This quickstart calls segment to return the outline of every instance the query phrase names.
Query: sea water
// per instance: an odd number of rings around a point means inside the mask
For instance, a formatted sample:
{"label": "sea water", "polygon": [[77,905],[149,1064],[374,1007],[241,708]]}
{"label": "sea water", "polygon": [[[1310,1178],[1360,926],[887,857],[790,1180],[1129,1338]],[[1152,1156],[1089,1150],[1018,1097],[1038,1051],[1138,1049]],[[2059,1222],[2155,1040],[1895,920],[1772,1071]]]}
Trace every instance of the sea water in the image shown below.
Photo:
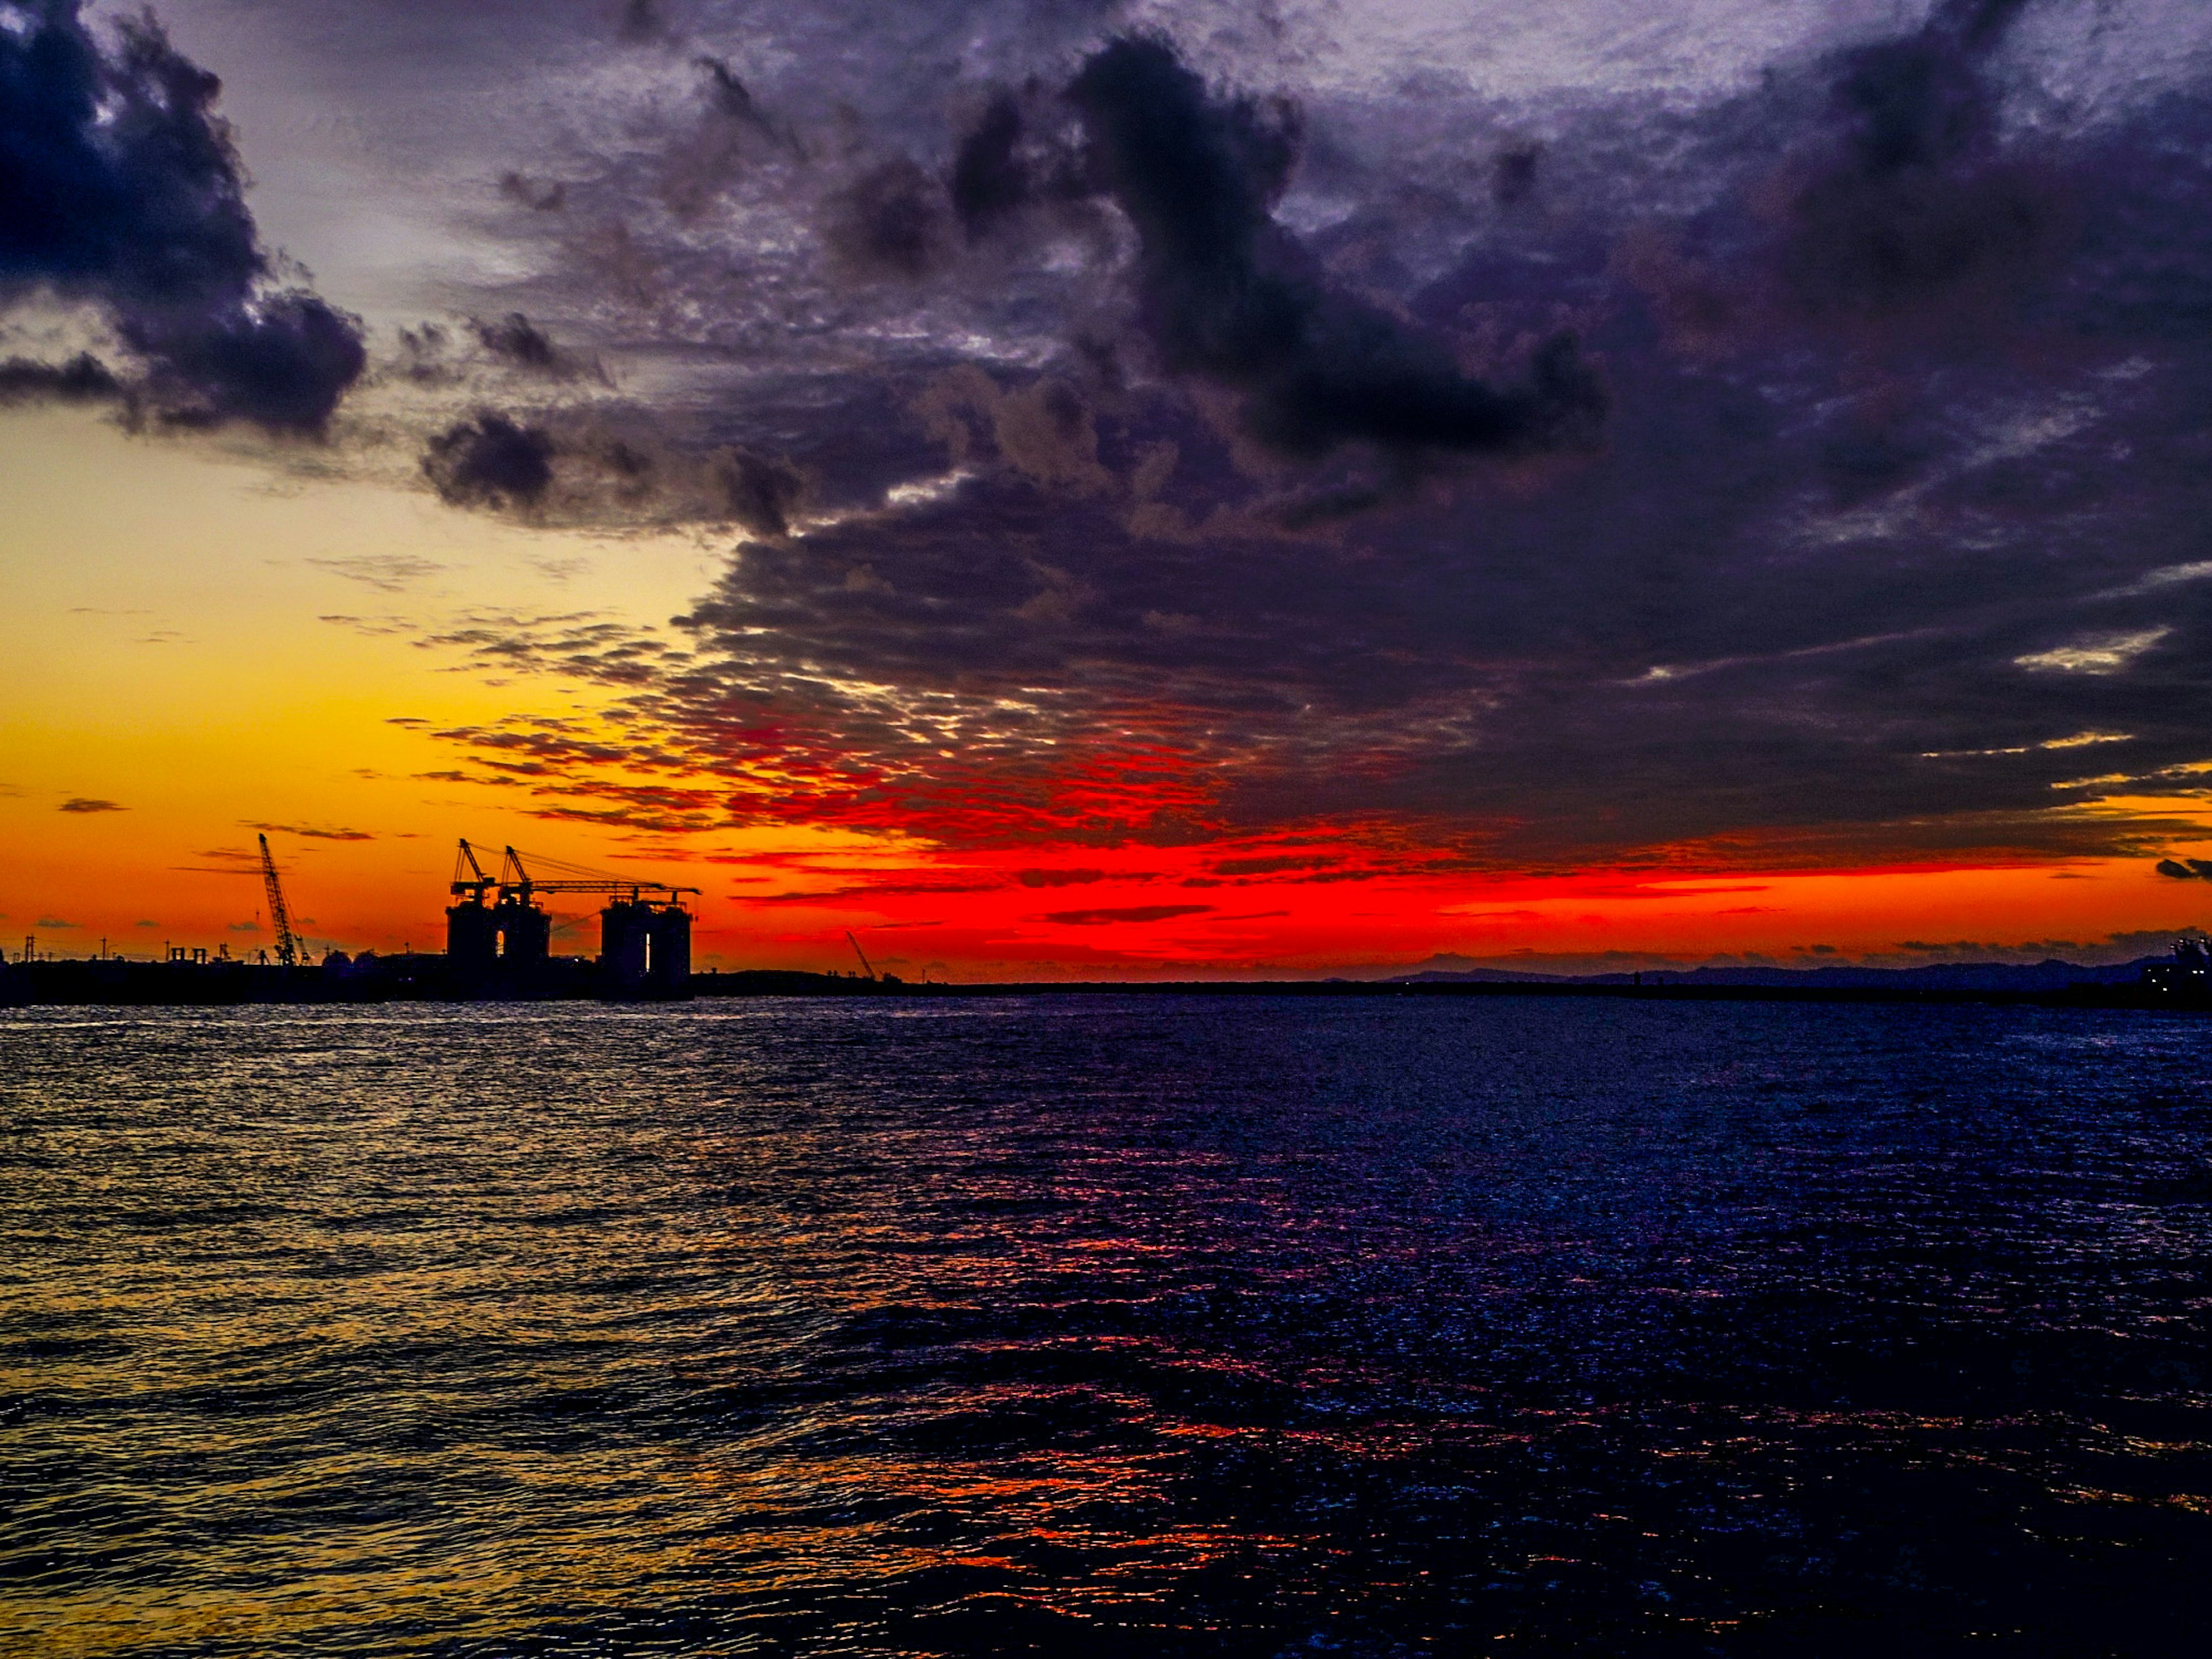
{"label": "sea water", "polygon": [[2130,1012],[1636,1001],[1065,996],[1014,1000],[764,1000],[678,1005],[10,1011],[0,1024],[0,1651],[40,1655],[1086,1654],[2167,1655],[2197,1651],[2212,1610],[2212,1020]]}

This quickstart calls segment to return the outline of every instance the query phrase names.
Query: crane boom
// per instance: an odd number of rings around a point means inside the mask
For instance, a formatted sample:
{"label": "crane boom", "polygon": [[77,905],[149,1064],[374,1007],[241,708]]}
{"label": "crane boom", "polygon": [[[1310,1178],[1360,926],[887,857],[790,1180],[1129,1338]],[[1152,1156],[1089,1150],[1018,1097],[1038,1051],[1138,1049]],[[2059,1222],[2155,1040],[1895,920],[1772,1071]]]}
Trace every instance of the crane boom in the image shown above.
{"label": "crane boom", "polygon": [[702,888],[600,875],[582,875],[547,878],[533,876],[522,862],[522,855],[511,847],[504,848],[500,884],[501,892],[516,894],[526,903],[533,893],[629,895],[634,902],[644,894],[665,894],[672,903],[680,893],[701,894]]}
{"label": "crane boom", "polygon": [[876,980],[878,976],[853,933],[848,929],[846,936],[860,959],[866,977],[872,981]]}
{"label": "crane boom", "polygon": [[299,945],[292,929],[277,872],[265,833],[258,836],[267,900],[270,908],[278,961],[288,969],[297,965],[301,954]]}

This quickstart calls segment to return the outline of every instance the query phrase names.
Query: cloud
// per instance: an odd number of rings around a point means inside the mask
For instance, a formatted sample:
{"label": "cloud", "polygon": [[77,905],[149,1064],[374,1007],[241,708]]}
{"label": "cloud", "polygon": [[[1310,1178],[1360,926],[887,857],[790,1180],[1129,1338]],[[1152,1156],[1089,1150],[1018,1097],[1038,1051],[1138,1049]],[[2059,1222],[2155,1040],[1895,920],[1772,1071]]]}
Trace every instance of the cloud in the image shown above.
{"label": "cloud", "polygon": [[[1017,872],[1015,878],[1023,886],[1035,888],[1049,888],[1093,884],[1110,878],[1109,872],[1102,869],[1026,869]],[[1121,880],[1130,879],[1127,876],[1115,875],[1109,878]]]}
{"label": "cloud", "polygon": [[1016,152],[1024,131],[1020,104],[1012,95],[1002,92],[993,98],[980,120],[963,140],[955,159],[949,185],[951,205],[971,242],[990,232],[1031,199],[1036,186]]}
{"label": "cloud", "polygon": [[1143,924],[1208,912],[1215,908],[1210,905],[1196,904],[1189,905],[1159,905],[1088,909],[1049,913],[1041,919],[1055,925],[1083,927],[1117,924]]}
{"label": "cloud", "polygon": [[1504,391],[1460,372],[1441,343],[1322,281],[1310,256],[1272,217],[1297,159],[1301,125],[1291,106],[1213,96],[1164,39],[1140,36],[1115,40],[1088,59],[1068,89],[1085,121],[1097,175],[1135,228],[1141,248],[1138,285],[1147,331],[1171,369],[1206,376],[1246,394],[1246,420],[1262,441],[1292,455],[1321,456],[1349,441],[1398,451],[1508,453],[1589,442],[1606,412],[1608,399],[1569,332],[1554,332],[1534,349],[1527,385]]}
{"label": "cloud", "polygon": [[2133,659],[2159,644],[2172,632],[2172,627],[2162,625],[2130,632],[2099,634],[2041,652],[2024,654],[2013,659],[2016,665],[2028,669],[2103,675],[2117,673],[2127,668]]}
{"label": "cloud", "polygon": [[69,921],[50,916],[39,917],[34,925],[42,928],[69,930],[78,928],[81,925]]}
{"label": "cloud", "polygon": [[1265,875],[1295,871],[1305,871],[1329,866],[1340,861],[1341,854],[1271,854],[1216,861],[1212,867],[1212,873],[1225,877]]}
{"label": "cloud", "polygon": [[471,318],[471,326],[485,351],[521,367],[544,373],[556,373],[562,363],[561,355],[545,333],[532,324],[522,313],[515,312],[492,324]]}
{"label": "cloud", "polygon": [[502,414],[487,411],[457,423],[430,440],[422,459],[422,469],[441,497],[453,504],[528,506],[543,497],[551,482],[552,439],[542,429],[520,426]]}
{"label": "cloud", "polygon": [[760,535],[781,536],[788,533],[793,514],[806,495],[806,479],[787,461],[732,447],[721,450],[714,459],[710,470],[729,519]]}
{"label": "cloud", "polygon": [[1830,106],[1838,127],[1827,164],[1796,191],[1783,258],[1787,279],[1801,301],[1813,310],[1881,315],[1967,291],[2014,287],[2046,265],[2064,228],[2065,210],[2052,183],[2039,168],[2002,155],[1998,142],[2000,98],[1985,70],[1988,59],[2027,6],[2027,0],[1940,0],[1917,32],[1848,49],[1834,60]]}
{"label": "cloud", "polygon": [[862,276],[916,279],[928,273],[945,255],[951,226],[942,185],[910,159],[896,156],[870,168],[830,199],[828,243],[853,272]]}
{"label": "cloud", "polygon": [[80,353],[58,365],[15,356],[0,362],[0,405],[32,402],[88,403],[115,400],[124,395],[125,386],[109,368],[87,353]]}
{"label": "cloud", "polygon": [[358,555],[336,558],[309,558],[304,562],[382,592],[398,592],[411,583],[443,572],[445,566],[410,555]]}
{"label": "cloud", "polygon": [[668,27],[656,0],[623,0],[618,30],[619,38],[629,43],[652,41],[664,37]]}
{"label": "cloud", "polygon": [[289,824],[246,820],[246,827],[266,833],[283,833],[309,839],[343,842],[364,842],[376,839],[370,832],[346,827]]}
{"label": "cloud", "polygon": [[[1387,9],[1289,8],[1265,31],[1240,15],[1152,12],[1175,36],[1133,38],[1115,8],[736,9],[699,0],[617,46],[612,9],[552,10],[522,39],[455,9],[411,13],[404,55],[356,9],[313,9],[338,36],[389,205],[448,201],[439,379],[410,379],[401,351],[375,386],[447,499],[557,528],[708,527],[739,543],[672,627],[526,614],[352,619],[531,696],[530,677],[584,694],[602,722],[446,722],[439,764],[523,809],[689,828],[782,820],[1038,851],[1024,867],[1103,867],[1109,847],[1206,845],[1254,860],[1299,856],[1283,833],[1325,830],[1347,856],[1312,878],[1611,865],[1642,872],[2143,855],[2188,842],[2212,719],[2212,584],[2198,580],[2212,307],[2212,22],[2190,7],[2113,10],[2084,52],[2071,6],[1817,8],[1659,9],[1598,49],[1561,9],[1480,6],[1407,42]],[[609,369],[609,382],[536,373],[532,339]],[[294,9],[274,8],[270,63],[310,37]],[[524,319],[510,351],[489,344],[466,318]]]}
{"label": "cloud", "polygon": [[2159,861],[2155,867],[2156,872],[2161,876],[2177,879],[2212,879],[2212,861],[2195,859],[2182,860],[2166,859]]}
{"label": "cloud", "polygon": [[93,814],[129,810],[118,803],[100,798],[71,797],[63,802],[58,810],[65,813],[76,814]]}
{"label": "cloud", "polygon": [[467,325],[484,353],[501,365],[522,373],[559,382],[589,374],[605,382],[605,370],[594,361],[582,361],[556,345],[549,335],[520,312],[510,312],[494,322],[471,317]]}
{"label": "cloud", "polygon": [[[147,362],[147,392],[169,419],[204,424],[244,419],[277,431],[319,433],[366,363],[359,322],[303,289],[272,286],[277,266],[259,244],[231,130],[214,110],[221,82],[175,52],[151,15],[120,20],[107,46],[94,36],[77,0],[23,0],[0,40],[0,302],[45,290],[102,307],[123,343]],[[80,397],[106,389],[72,361],[43,385],[19,374],[16,389]]]}

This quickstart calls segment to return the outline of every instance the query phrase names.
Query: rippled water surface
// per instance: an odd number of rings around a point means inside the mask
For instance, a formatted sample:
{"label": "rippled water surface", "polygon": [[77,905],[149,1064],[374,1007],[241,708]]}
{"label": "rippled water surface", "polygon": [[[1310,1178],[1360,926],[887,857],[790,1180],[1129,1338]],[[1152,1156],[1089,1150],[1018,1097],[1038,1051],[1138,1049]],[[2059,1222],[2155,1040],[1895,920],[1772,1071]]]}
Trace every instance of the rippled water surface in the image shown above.
{"label": "rippled water surface", "polygon": [[2211,1614],[2212,1022],[2132,1013],[1492,1000],[1391,1001],[1159,998],[206,1011],[26,1010],[0,1017],[0,1650],[39,1654],[1625,1654],[2194,1653]]}

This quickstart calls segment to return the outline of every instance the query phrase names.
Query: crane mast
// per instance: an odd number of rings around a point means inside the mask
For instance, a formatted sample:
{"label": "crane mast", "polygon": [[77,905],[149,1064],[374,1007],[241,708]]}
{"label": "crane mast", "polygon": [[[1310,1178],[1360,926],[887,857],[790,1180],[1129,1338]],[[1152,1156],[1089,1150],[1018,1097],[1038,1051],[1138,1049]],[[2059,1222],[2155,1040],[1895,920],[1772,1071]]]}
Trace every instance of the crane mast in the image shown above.
{"label": "crane mast", "polygon": [[487,876],[469,842],[464,838],[459,841],[450,890],[455,896],[468,896],[481,902],[486,892],[497,884],[494,878]]}
{"label": "crane mast", "polygon": [[261,834],[258,838],[262,870],[275,938],[277,959],[286,968],[297,966],[301,951],[290,924],[289,912],[266,835]]}
{"label": "crane mast", "polygon": [[848,929],[846,937],[861,963],[866,977],[872,981],[877,980],[878,975],[854,934]]}

